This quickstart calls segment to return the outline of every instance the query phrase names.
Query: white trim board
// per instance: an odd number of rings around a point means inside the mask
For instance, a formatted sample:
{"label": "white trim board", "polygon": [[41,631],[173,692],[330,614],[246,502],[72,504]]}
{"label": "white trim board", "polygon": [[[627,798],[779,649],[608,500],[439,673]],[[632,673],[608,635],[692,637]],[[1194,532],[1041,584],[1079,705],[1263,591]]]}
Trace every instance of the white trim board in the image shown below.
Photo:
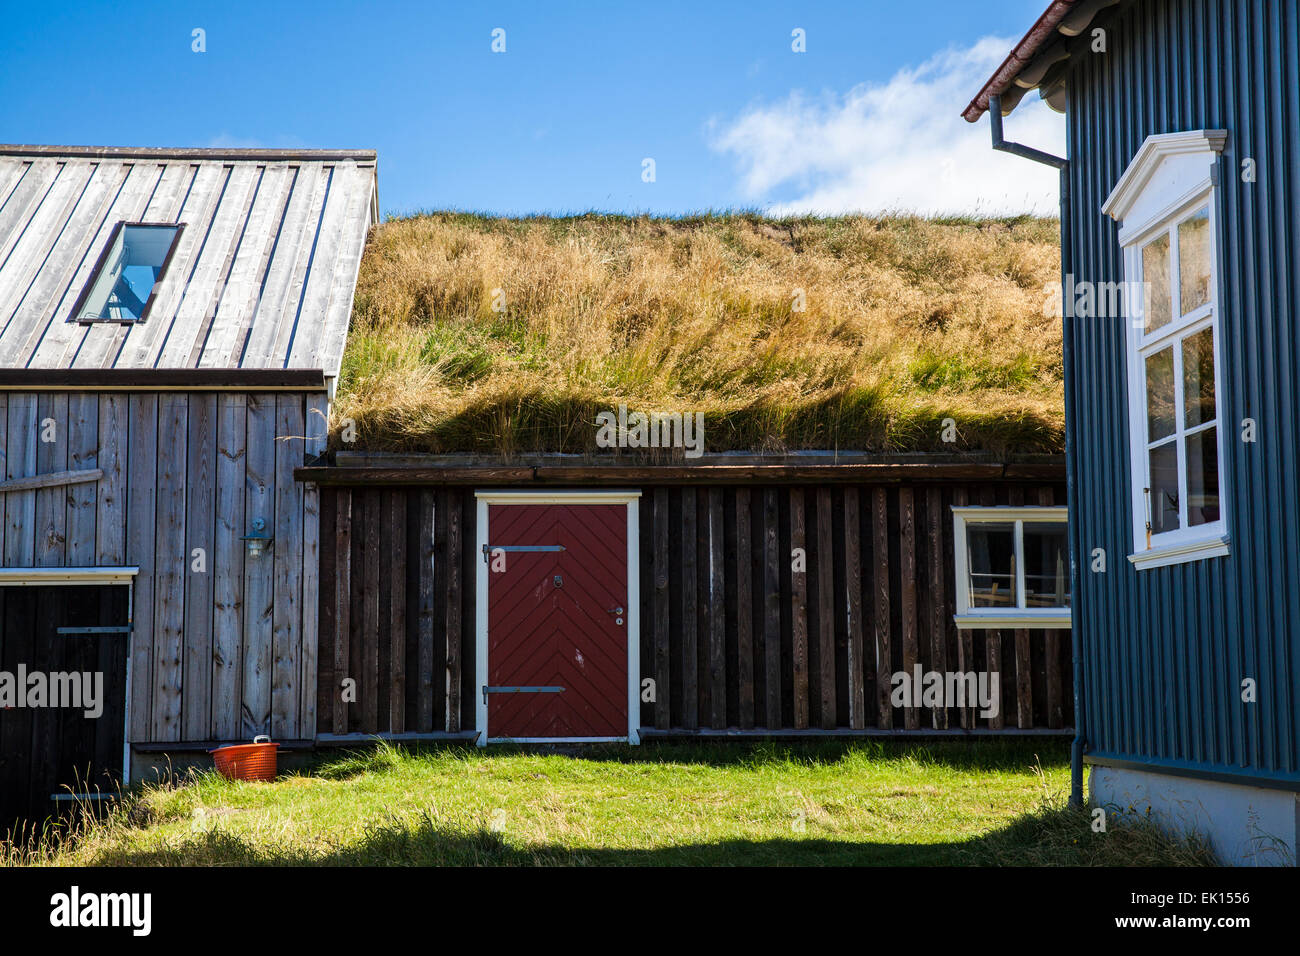
{"label": "white trim board", "polygon": [[94,585],[131,584],[139,571],[138,567],[121,566],[117,567],[92,567],[8,568],[0,569],[0,586]]}
{"label": "white trim board", "polygon": [[[639,500],[642,492],[634,489],[592,490],[584,489],[558,489],[536,490],[491,489],[476,491],[476,537],[474,549],[476,573],[475,606],[475,702],[477,746],[500,742],[533,743],[617,742],[639,743],[640,713],[640,693]],[[488,685],[488,622],[487,618],[489,571],[487,563],[479,558],[488,544],[488,506],[510,504],[580,504],[625,505],[627,520],[627,591],[626,620],[628,696],[627,703],[628,733],[626,737],[556,738],[501,738],[488,736],[488,705],[479,689]]]}
{"label": "white trim board", "polygon": [[1137,570],[1142,570],[1209,558],[1227,556],[1230,552],[1228,535],[1223,534],[1136,552],[1129,555],[1128,559]]}

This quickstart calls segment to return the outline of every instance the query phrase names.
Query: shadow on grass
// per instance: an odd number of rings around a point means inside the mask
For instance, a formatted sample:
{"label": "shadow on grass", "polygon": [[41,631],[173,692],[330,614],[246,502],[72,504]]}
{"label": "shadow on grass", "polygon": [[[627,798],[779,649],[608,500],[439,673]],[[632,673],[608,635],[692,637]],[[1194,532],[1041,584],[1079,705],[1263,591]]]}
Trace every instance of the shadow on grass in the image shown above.
{"label": "shadow on grass", "polygon": [[552,844],[518,844],[502,834],[484,829],[464,831],[447,828],[423,813],[403,818],[395,817],[372,827],[358,841],[322,851],[288,846],[257,845],[236,834],[214,830],[194,835],[163,849],[105,851],[95,862],[112,866],[514,866],[1028,866],[1210,866],[1218,862],[1201,841],[1171,839],[1145,820],[1115,824],[1102,834],[1092,832],[1088,811],[1046,806],[1001,828],[961,843],[905,844],[807,839],[734,840],[647,849],[573,848]]}

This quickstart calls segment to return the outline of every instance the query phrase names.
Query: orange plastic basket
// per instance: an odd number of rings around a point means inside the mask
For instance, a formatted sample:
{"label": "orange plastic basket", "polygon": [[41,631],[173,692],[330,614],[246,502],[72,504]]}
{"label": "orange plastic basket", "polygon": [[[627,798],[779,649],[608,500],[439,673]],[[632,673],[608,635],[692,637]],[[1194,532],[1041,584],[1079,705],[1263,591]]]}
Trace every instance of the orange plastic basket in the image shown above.
{"label": "orange plastic basket", "polygon": [[250,781],[274,781],[277,771],[277,751],[279,744],[271,742],[267,735],[258,735],[251,744],[232,745],[218,748],[212,751],[217,771],[222,775],[231,779]]}

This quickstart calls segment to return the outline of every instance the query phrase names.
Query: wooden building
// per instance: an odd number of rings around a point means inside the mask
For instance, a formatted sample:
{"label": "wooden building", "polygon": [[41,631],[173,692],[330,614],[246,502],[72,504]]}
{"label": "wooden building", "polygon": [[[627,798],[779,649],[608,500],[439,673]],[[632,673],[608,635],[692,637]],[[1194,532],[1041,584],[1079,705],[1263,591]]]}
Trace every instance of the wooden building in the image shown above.
{"label": "wooden building", "polygon": [[[1059,458],[1012,459],[808,454],[771,458],[718,455],[676,465],[592,463],[566,455],[503,463],[444,456],[397,456],[341,452],[296,474],[322,489],[318,741],[377,734],[397,739],[538,740],[642,739],[659,735],[838,735],[1068,733],[1072,719],[1063,467]],[[987,560],[989,548],[963,540],[984,519],[1008,547],[1050,528],[1052,596],[1039,608],[1022,562],[1004,554],[1009,573],[1004,598],[971,608],[997,587],[956,578],[959,551]],[[929,675],[998,675],[996,706],[980,709],[973,690],[963,698],[895,698],[900,672],[914,685]]]}
{"label": "wooden building", "polygon": [[376,209],[376,154],[363,151],[187,150],[0,146],[0,502],[0,673],[103,673],[101,715],[22,696],[0,712],[1,817],[42,812],[52,795],[107,788],[153,751],[268,733],[278,738],[311,737],[315,727],[319,505],[316,488],[294,481],[293,470],[325,448],[329,396],[339,370],[362,248]]}
{"label": "wooden building", "polygon": [[770,458],[727,454],[663,464],[564,455],[506,462],[326,451],[332,391],[340,369],[362,248],[377,211],[373,152],[152,150],[0,147],[0,489],[0,696],[4,672],[103,674],[102,712],[25,704],[0,712],[0,763],[7,815],[47,812],[51,795],[103,790],[180,756],[264,733],[299,750],[381,736],[399,740],[630,740],[660,735],[1068,733],[1072,723],[1064,468],[1060,458],[802,453]]}

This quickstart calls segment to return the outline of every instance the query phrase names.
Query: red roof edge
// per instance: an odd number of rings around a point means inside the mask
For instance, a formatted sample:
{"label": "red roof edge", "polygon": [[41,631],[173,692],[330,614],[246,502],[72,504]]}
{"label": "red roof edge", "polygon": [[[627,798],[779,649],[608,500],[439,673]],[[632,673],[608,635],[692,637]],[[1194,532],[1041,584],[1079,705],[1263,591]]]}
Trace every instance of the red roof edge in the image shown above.
{"label": "red roof edge", "polygon": [[1050,5],[1015,47],[964,110],[962,115],[967,122],[974,123],[987,111],[991,96],[1002,94],[1033,57],[1052,36],[1056,28],[1079,0],[1052,0]]}

